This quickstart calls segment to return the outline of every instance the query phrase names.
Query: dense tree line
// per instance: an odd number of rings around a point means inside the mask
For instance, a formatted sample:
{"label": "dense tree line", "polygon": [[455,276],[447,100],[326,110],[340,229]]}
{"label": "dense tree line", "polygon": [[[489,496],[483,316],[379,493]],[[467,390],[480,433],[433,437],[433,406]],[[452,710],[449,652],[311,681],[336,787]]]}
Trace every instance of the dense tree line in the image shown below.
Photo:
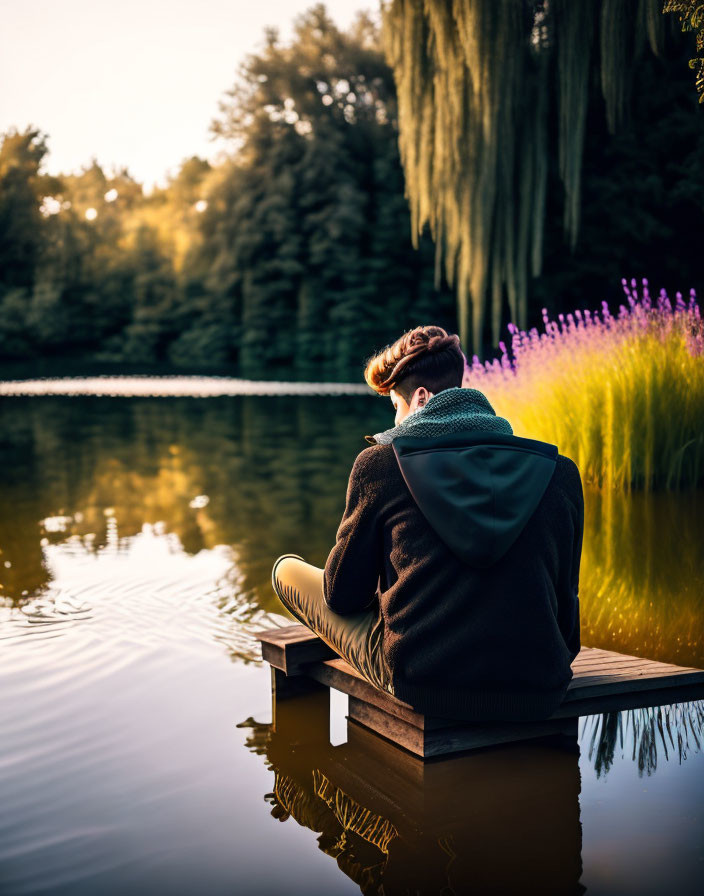
{"label": "dense tree line", "polygon": [[234,88],[226,95],[212,129],[232,148],[227,160],[216,168],[197,158],[188,159],[166,188],[147,196],[126,171],[108,180],[97,162],[78,176],[48,179],[40,174],[47,139],[36,129],[6,135],[0,157],[0,355],[6,359],[67,352],[104,360],[169,361],[180,365],[235,364],[244,376],[266,377],[291,368],[302,376],[357,377],[365,356],[417,322],[437,320],[452,328],[455,306],[451,291],[434,289],[430,238],[417,253],[411,245],[409,216],[397,146],[393,76],[382,58],[376,24],[363,14],[348,33],[341,33],[320,6],[299,18],[294,41],[284,47],[270,28],[263,50],[241,64]]}
{"label": "dense tree line", "polygon": [[[457,331],[455,296],[435,268],[435,248],[427,230],[413,249],[409,206],[399,154],[398,110],[393,76],[382,51],[378,22],[363,13],[345,33],[335,26],[321,3],[297,18],[291,44],[282,44],[275,29],[267,29],[262,48],[240,64],[233,87],[224,95],[212,131],[228,149],[221,163],[213,165],[197,157],[187,159],[166,186],[147,195],[126,168],[108,176],[95,159],[77,175],[44,175],[49,138],[35,127],[3,134],[0,149],[0,359],[82,358],[105,362],[168,363],[190,368],[230,366],[242,376],[358,379],[365,358],[414,324],[434,322]],[[628,126],[610,136],[595,96],[587,122],[582,179],[582,223],[578,245],[571,251],[564,238],[559,190],[558,158],[549,156],[547,175],[557,186],[548,189],[543,272],[528,285],[529,323],[538,323],[543,305],[553,313],[580,307],[599,308],[602,298],[620,298],[620,276],[646,276],[673,291],[702,285],[698,234],[704,233],[704,122],[685,62],[644,58]],[[482,346],[487,355],[494,340],[487,329]]]}

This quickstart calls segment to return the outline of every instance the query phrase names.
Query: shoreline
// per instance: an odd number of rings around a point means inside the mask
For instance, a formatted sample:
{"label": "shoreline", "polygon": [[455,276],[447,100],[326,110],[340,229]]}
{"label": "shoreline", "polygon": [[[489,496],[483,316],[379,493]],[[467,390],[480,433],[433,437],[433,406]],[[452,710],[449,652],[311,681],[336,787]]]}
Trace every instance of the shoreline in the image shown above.
{"label": "shoreline", "polygon": [[97,396],[120,397],[203,397],[249,395],[376,395],[365,383],[342,383],[275,381],[258,381],[231,377],[179,375],[104,375],[99,376],[54,377],[19,380],[0,380],[0,396]]}

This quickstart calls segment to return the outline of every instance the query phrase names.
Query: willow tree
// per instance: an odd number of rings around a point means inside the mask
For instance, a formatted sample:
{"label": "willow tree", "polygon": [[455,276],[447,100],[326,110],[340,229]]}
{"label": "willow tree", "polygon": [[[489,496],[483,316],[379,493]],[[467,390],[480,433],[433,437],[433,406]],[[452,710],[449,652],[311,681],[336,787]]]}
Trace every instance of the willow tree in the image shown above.
{"label": "willow tree", "polygon": [[682,31],[694,31],[696,35],[696,50],[699,55],[689,60],[689,66],[696,71],[696,85],[699,96],[699,102],[704,104],[704,3],[700,0],[665,0],[662,12],[672,12],[676,13],[682,26]]}
{"label": "willow tree", "polygon": [[382,42],[397,85],[399,141],[415,244],[427,223],[435,243],[435,281],[439,284],[442,273],[457,292],[460,339],[479,354],[488,312],[493,345],[499,340],[506,300],[511,320],[524,329],[528,324],[528,277],[541,274],[549,156],[555,154],[563,190],[565,239],[573,251],[579,236],[581,168],[591,79],[599,80],[608,132],[613,135],[628,119],[629,103],[639,62],[645,52],[661,56],[672,17],[662,15],[663,0],[381,0]]}

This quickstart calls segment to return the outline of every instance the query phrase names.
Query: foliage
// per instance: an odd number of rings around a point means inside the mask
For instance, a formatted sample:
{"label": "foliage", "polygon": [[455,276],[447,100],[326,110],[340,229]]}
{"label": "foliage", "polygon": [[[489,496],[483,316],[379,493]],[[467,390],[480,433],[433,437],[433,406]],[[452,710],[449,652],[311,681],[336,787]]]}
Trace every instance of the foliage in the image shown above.
{"label": "foliage", "polygon": [[[48,138],[35,127],[0,135],[0,360],[70,358],[109,362],[219,369],[254,378],[360,379],[365,359],[411,327],[429,322],[457,331],[458,310],[428,229],[413,231],[399,146],[397,94],[393,74],[383,54],[379,25],[364,13],[343,33],[336,28],[321,3],[297,18],[292,40],[284,45],[270,28],[263,46],[242,62],[211,129],[226,148],[216,165],[193,156],[163,186],[147,194],[126,168],[107,173],[94,158],[79,174],[44,175]],[[580,241],[568,252],[564,244],[565,207],[561,194],[569,160],[552,140],[541,150],[537,131],[526,132],[515,162],[527,166],[524,180],[505,180],[512,151],[505,133],[496,173],[500,189],[519,197],[515,239],[498,272],[523,284],[527,327],[539,322],[544,306],[552,315],[598,296],[608,298],[623,272],[640,277],[646,270],[668,287],[684,281],[703,289],[699,235],[704,229],[704,123],[682,54],[690,51],[683,45],[675,52],[641,55],[637,89],[628,104],[617,90],[607,107],[622,126],[609,134],[601,78],[590,78],[578,203],[570,192],[571,221],[579,210]],[[558,100],[529,80],[522,85],[521,115],[535,102],[535,127]],[[504,296],[483,328],[482,352],[496,344],[510,309]],[[540,275],[522,279],[519,255]],[[548,22],[535,30],[538,42],[549,39]],[[568,115],[561,126],[568,134],[573,129]],[[505,217],[506,248],[513,239]],[[493,280],[497,296],[502,293],[501,278]]]}
{"label": "foliage", "polygon": [[[648,56],[665,57],[676,43],[672,20],[661,15],[660,0],[637,0],[631,5],[618,0],[451,0],[392,0],[384,6],[382,37],[398,88],[400,143],[415,235],[428,223],[436,243],[438,271],[443,258],[446,279],[457,288],[460,338],[477,353],[483,349],[485,325],[491,323],[491,344],[498,342],[507,300],[510,319],[528,326],[529,278],[541,274],[546,204],[555,193],[563,200],[563,230],[573,251],[577,243],[582,190],[581,177],[588,113],[597,103],[609,138],[628,124],[635,76]],[[549,167],[556,158],[560,181],[549,178]]]}
{"label": "foliage", "polygon": [[334,24],[321,3],[297,18],[292,41],[285,46],[269,28],[264,47],[240,64],[235,84],[225,95],[211,130],[229,148],[222,163],[214,167],[199,158],[187,159],[165,187],[147,196],[125,170],[109,178],[95,161],[78,175],[62,176],[48,188],[37,174],[47,149],[35,132],[5,138],[3,156],[24,159],[12,190],[4,188],[0,202],[0,358],[30,358],[39,353],[76,353],[104,361],[157,362],[204,366],[236,364],[241,375],[262,378],[281,372],[316,379],[358,378],[366,355],[423,318],[454,327],[454,300],[449,288],[433,286],[433,248],[429,236],[414,250],[397,143],[394,79],[383,57],[376,23],[363,12],[344,34]]}
{"label": "foliage", "polygon": [[204,268],[211,264],[225,271],[230,307],[237,310],[233,324],[239,328],[239,363],[244,375],[260,376],[263,369],[294,362],[299,373],[306,376],[357,376],[369,344],[390,339],[426,308],[451,321],[453,303],[449,291],[437,293],[432,286],[428,250],[420,257],[413,252],[394,127],[395,97],[392,75],[384,61],[374,23],[362,13],[347,35],[339,32],[320,3],[296,19],[293,43],[282,47],[273,28],[268,31],[264,51],[246,58],[213,126],[214,133],[237,145],[237,163],[225,169],[204,219],[208,232]]}
{"label": "foliage", "polygon": [[622,280],[629,305],[620,304],[618,316],[613,317],[605,300],[600,314],[577,310],[552,321],[544,308],[544,333],[535,328],[527,332],[511,324],[511,355],[501,341],[502,358],[481,364],[476,354],[464,380],[486,393],[498,413],[511,420],[515,434],[549,441],[577,463],[586,481],[608,489],[695,487],[704,483],[704,325],[693,289],[687,304],[678,291],[674,308],[664,288],[653,304],[646,278],[639,296],[635,280]]}
{"label": "foliage", "polygon": [[666,0],[662,12],[677,12],[683,31],[696,30],[696,48],[700,55],[689,60],[689,66],[696,71],[696,85],[699,95],[699,102],[704,104],[704,4],[699,0]]}

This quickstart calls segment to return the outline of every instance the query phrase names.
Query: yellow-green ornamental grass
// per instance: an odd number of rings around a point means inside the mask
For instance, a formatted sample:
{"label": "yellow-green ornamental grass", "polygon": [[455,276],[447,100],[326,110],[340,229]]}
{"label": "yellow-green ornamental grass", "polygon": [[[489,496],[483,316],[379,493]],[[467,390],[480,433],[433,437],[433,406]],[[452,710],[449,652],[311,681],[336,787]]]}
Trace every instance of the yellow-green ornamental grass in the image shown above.
{"label": "yellow-green ornamental grass", "polygon": [[499,343],[503,358],[481,364],[475,354],[464,381],[485,393],[497,413],[509,419],[516,435],[549,441],[577,463],[584,481],[600,487],[625,489],[690,488],[704,483],[704,326],[693,288],[687,304],[677,291],[675,308],[663,288],[656,303],[651,302],[646,278],[639,297],[635,281],[622,281],[628,302],[614,318],[603,301],[601,315],[587,311],[558,316],[558,322],[551,321],[543,308],[544,333],[520,331],[511,323],[513,359],[509,359],[504,342]]}
{"label": "yellow-green ornamental grass", "polygon": [[664,290],[652,304],[645,279],[639,297],[635,281],[623,284],[627,299],[615,318],[603,301],[601,315],[578,311],[551,321],[544,310],[545,333],[520,331],[512,324],[512,360],[501,342],[502,357],[482,365],[476,355],[465,373],[465,384],[484,391],[497,413],[509,419],[516,435],[549,441],[578,464],[585,487],[585,527],[580,578],[580,608],[582,643],[701,668],[704,661],[704,633],[701,628],[704,570],[704,532],[700,523],[704,478],[704,327],[693,289],[687,304],[678,292],[674,309]]}

